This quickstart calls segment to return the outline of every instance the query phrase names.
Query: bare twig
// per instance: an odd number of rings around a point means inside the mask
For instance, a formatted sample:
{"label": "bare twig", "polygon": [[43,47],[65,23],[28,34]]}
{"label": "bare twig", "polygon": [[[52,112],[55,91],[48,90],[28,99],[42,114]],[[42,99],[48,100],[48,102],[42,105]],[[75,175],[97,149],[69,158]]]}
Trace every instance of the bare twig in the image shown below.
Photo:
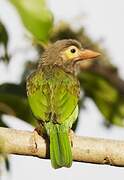
{"label": "bare twig", "polygon": [[[73,159],[76,161],[89,162],[93,163],[108,164],[118,166],[124,166],[124,141],[115,140],[103,139],[96,138],[84,137],[77,136],[73,134],[72,136],[73,148]],[[48,150],[47,143],[45,139],[40,136],[35,132],[23,131],[7,128],[2,128],[1,126],[0,131],[0,140],[4,143],[0,143],[0,149],[4,149],[4,153],[5,152],[9,154],[14,154],[23,155],[36,156],[40,158],[48,158],[47,154]]]}

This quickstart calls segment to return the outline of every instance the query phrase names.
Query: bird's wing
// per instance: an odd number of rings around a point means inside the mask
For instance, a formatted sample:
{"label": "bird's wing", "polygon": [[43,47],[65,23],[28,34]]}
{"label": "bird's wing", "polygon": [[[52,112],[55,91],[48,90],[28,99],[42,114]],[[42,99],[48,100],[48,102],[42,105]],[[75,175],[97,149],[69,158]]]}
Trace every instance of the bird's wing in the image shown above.
{"label": "bird's wing", "polygon": [[79,85],[77,80],[76,79],[72,74],[64,72],[61,68],[53,67],[55,68],[50,69],[49,70],[47,66],[47,69],[38,70],[32,74],[31,75],[28,79],[27,82],[27,91],[29,103],[31,107],[33,113],[39,120],[41,119],[45,121],[49,121],[51,119],[60,124],[62,123],[71,116],[77,105],[79,96]]}
{"label": "bird's wing", "polygon": [[44,73],[42,71],[38,71],[38,70],[36,71],[30,75],[27,81],[27,94],[29,103],[32,111],[35,117],[40,120],[47,121],[48,119],[49,112],[50,108],[50,100],[49,102],[50,91],[49,86],[47,82],[44,77]]}
{"label": "bird's wing", "polygon": [[54,77],[52,80],[51,84],[53,91],[53,105],[54,109],[53,110],[55,113],[56,114],[58,123],[60,123],[60,124],[67,120],[72,114],[76,107],[78,103],[79,95],[79,84],[77,80],[72,74],[64,72],[62,69],[56,68],[55,72]]}

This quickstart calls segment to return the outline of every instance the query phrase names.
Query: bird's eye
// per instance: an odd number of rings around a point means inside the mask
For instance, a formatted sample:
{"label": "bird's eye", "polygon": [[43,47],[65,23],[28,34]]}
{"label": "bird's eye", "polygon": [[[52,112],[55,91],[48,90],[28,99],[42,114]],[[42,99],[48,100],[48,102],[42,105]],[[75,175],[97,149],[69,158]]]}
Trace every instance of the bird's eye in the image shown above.
{"label": "bird's eye", "polygon": [[73,47],[70,51],[72,52],[70,53],[75,53],[76,51],[75,47],[74,49]]}

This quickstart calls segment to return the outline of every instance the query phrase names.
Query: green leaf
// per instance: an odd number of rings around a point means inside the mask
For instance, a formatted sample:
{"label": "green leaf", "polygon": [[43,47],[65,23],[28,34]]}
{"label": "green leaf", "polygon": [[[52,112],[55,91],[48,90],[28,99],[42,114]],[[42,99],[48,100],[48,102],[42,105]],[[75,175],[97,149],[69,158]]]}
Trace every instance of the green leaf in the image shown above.
{"label": "green leaf", "polygon": [[45,0],[10,0],[10,1],[16,8],[26,28],[32,33],[36,40],[44,42],[47,42],[49,37],[49,34],[53,24],[53,18],[52,14],[49,9],[48,9],[46,5]]}
{"label": "green leaf", "polygon": [[21,84],[20,85],[11,83],[5,83],[1,85],[0,86],[0,94],[3,93],[8,93],[14,95],[16,94],[18,96],[26,97],[26,90],[25,85]]}
{"label": "green leaf", "polygon": [[31,112],[25,93],[26,90],[23,91],[23,87],[20,86],[22,85],[10,84],[4,84],[0,86],[0,114],[6,114],[14,116],[19,118],[33,125],[36,123],[34,118]]}
{"label": "green leaf", "polygon": [[6,30],[6,29],[2,23],[1,21],[0,24],[0,47],[2,45],[4,48],[4,56],[0,57],[0,59],[4,61],[4,62],[8,62],[9,61],[9,57],[7,48],[8,44],[8,34]]}
{"label": "green leaf", "polygon": [[121,126],[124,126],[124,97],[109,81],[102,76],[94,72],[83,71],[85,72],[81,72],[79,78],[80,78],[81,86],[84,90],[87,96],[88,96],[93,99],[93,100],[105,118],[109,123]]}

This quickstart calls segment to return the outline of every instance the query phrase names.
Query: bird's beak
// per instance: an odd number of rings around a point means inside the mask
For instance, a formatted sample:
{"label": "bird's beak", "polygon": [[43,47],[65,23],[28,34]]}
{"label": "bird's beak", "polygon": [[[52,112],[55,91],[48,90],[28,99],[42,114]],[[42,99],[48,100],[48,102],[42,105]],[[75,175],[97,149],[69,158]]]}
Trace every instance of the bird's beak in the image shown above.
{"label": "bird's beak", "polygon": [[75,61],[81,61],[89,59],[93,59],[101,55],[100,53],[90,50],[86,49],[82,49],[84,50],[80,50],[79,55],[76,59],[75,57]]}

